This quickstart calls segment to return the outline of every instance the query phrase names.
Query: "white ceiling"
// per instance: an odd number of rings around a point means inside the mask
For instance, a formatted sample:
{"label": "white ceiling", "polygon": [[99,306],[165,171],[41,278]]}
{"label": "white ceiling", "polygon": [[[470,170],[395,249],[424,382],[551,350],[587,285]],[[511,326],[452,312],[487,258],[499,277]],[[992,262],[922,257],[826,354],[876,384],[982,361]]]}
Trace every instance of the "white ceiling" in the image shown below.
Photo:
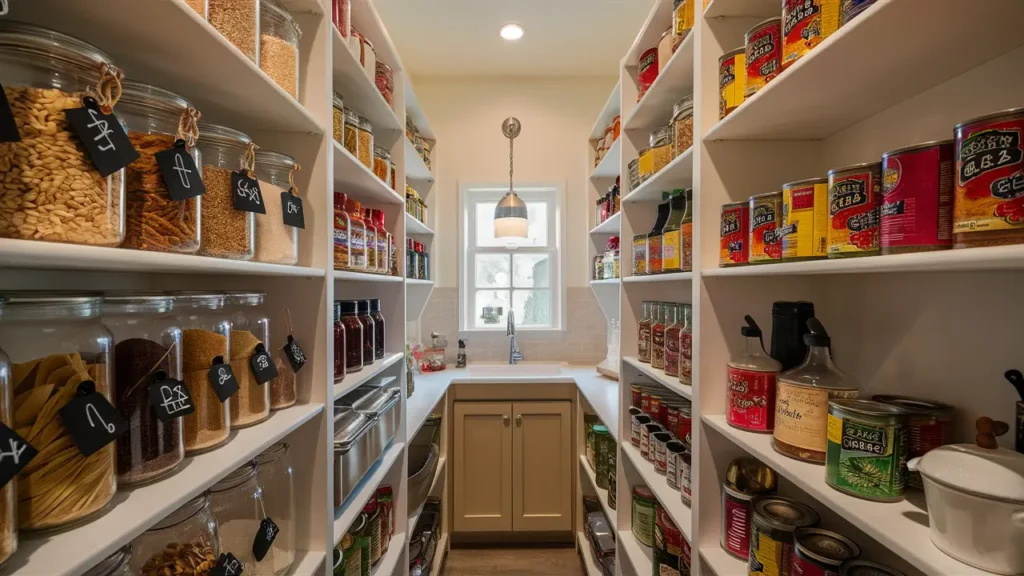
{"label": "white ceiling", "polygon": [[[415,77],[448,76],[616,76],[619,62],[626,53],[649,13],[654,0],[373,0],[407,70]],[[511,43],[499,37],[499,28],[510,21],[524,25],[527,34],[520,40]]]}

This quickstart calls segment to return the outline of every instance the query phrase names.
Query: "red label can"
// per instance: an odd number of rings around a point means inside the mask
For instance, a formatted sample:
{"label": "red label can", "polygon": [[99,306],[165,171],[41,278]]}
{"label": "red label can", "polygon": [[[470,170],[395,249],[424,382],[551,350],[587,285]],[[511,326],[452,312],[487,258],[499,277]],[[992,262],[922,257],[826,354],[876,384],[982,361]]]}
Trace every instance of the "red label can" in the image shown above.
{"label": "red label can", "polygon": [[782,244],[779,232],[781,218],[782,200],[782,192],[774,192],[752,196],[749,201],[750,227],[750,234],[748,260],[750,264],[759,263],[765,263],[781,260],[782,256]]}
{"label": "red label can", "polygon": [[954,152],[952,140],[938,142],[931,142],[888,152],[882,155],[882,165],[881,250],[883,254],[937,250],[950,248],[952,243],[953,179]]}
{"label": "red label can", "polygon": [[881,165],[878,161],[830,170],[828,174],[829,182],[828,198],[829,202],[828,257],[833,258],[876,255],[879,251],[879,236],[881,197]]}
{"label": "red label can", "polygon": [[778,372],[760,372],[727,366],[727,394],[726,411],[727,423],[734,427],[750,431],[771,432],[774,426],[776,384]]}
{"label": "red label can", "polygon": [[745,201],[723,205],[721,209],[720,250],[719,266],[730,266],[748,263],[749,204]]}
{"label": "red label can", "polygon": [[643,52],[640,57],[638,63],[638,101],[642,98],[657,78],[659,72],[658,59],[658,52],[657,45]]}
{"label": "red label can", "polygon": [[747,560],[749,555],[749,544],[751,513],[751,496],[732,490],[729,486],[723,485],[722,505],[723,515],[721,533],[721,545],[726,552],[740,559]]}
{"label": "red label can", "polygon": [[757,25],[748,31],[745,36],[745,44],[746,78],[745,98],[750,98],[781,72],[782,61],[781,18],[776,16]]}

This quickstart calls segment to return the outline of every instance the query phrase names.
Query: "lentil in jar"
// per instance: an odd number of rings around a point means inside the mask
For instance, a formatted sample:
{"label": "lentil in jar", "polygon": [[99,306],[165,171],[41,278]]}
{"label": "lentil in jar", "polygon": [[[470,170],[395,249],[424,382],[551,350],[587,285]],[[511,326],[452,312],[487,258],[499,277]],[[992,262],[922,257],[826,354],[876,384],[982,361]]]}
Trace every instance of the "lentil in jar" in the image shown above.
{"label": "lentil in jar", "polygon": [[373,131],[372,125],[368,119],[360,116],[358,123],[358,152],[357,156],[360,162],[369,169],[373,168],[372,164],[374,144]]}
{"label": "lentil in jar", "polygon": [[882,205],[880,211],[880,245],[882,254],[891,254],[930,251],[952,248],[953,180],[953,140],[930,142],[888,152],[882,155]]}
{"label": "lentil in jar", "polygon": [[212,26],[254,63],[258,61],[259,54],[257,32],[259,28],[258,13],[259,0],[208,0],[208,20]]}
{"label": "lentil in jar", "polygon": [[250,260],[255,255],[255,213],[235,209],[233,199],[232,171],[253,170],[255,161],[254,146],[248,136],[235,130],[219,125],[202,123],[198,126],[203,137],[199,146],[203,165],[202,178],[207,190],[202,199],[201,225],[199,254],[241,260]]}

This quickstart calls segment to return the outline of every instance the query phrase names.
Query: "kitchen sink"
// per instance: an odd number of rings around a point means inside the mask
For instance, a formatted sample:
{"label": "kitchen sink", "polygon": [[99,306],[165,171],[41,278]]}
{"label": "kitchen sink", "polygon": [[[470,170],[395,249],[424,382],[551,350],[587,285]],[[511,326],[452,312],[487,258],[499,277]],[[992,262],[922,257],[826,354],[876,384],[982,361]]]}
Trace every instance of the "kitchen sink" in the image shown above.
{"label": "kitchen sink", "polygon": [[561,376],[563,368],[568,367],[568,363],[535,363],[523,362],[518,364],[512,365],[506,363],[500,364],[469,364],[468,369],[470,376],[489,377],[511,377],[534,376]]}

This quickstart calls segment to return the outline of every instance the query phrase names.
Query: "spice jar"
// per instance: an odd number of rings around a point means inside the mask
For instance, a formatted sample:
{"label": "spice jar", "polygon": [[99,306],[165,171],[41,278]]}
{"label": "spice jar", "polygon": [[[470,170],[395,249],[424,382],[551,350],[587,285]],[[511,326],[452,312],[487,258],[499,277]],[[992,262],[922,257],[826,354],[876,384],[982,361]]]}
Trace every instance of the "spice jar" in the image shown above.
{"label": "spice jar", "polygon": [[269,570],[260,570],[268,560],[272,560],[274,556],[273,547],[259,564],[253,554],[253,542],[263,519],[268,516],[265,502],[257,474],[258,466],[255,459],[247,462],[229,474],[210,488],[210,508],[218,526],[219,549],[226,551],[231,551],[242,564],[244,574],[275,574]]}
{"label": "spice jar", "polygon": [[777,379],[783,367],[781,363],[766,352],[763,346],[762,331],[752,317],[748,315],[744,317],[747,324],[740,329],[745,342],[745,348],[728,362],[727,368],[726,411],[726,420],[729,425],[744,430],[758,432],[770,432],[774,429],[775,413],[775,400]]}
{"label": "spice jar", "polygon": [[[182,332],[177,320],[172,316],[173,298],[163,294],[115,294],[105,296],[102,306],[102,321],[112,334],[114,343],[114,406],[129,425],[128,430],[118,438],[116,453],[119,485],[123,487],[156,480],[172,472],[184,458],[184,438],[181,418],[176,418],[163,423],[150,405],[149,394],[151,386],[167,379],[182,380]],[[183,406],[170,403],[167,412]]]}
{"label": "spice jar", "polygon": [[280,530],[267,555],[257,566],[257,574],[266,574],[270,576],[287,573],[294,561],[296,548],[295,503],[292,466],[288,443],[279,443],[270,447],[256,458],[258,469],[257,479],[260,487],[263,504],[261,511],[273,520]]}
{"label": "spice jar", "polygon": [[230,340],[230,364],[239,387],[230,404],[231,428],[241,428],[261,422],[270,416],[270,386],[259,381],[251,365],[252,358],[256,353],[264,350],[271,337],[269,318],[264,307],[265,294],[261,292],[239,292],[228,294],[225,301],[232,323],[232,330]]}
{"label": "spice jar", "polygon": [[679,382],[684,385],[692,385],[692,306],[689,304],[682,304],[683,312],[682,327],[679,333]]}
{"label": "spice jar", "polygon": [[117,550],[86,572],[83,576],[136,576],[136,572],[131,569],[130,565],[133,549],[131,544],[126,544]]}
{"label": "spice jar", "polygon": [[[43,28],[17,22],[3,21],[0,25],[0,80],[20,137],[20,142],[6,142],[0,148],[0,237],[107,246],[118,246],[123,240],[124,169],[104,177],[96,170],[84,147],[71,130],[64,111],[83,107],[82,98],[102,82],[109,86],[115,82],[116,68],[107,68],[111,59],[94,47],[76,38]],[[55,164],[43,161],[46,154],[61,154],[61,160]],[[50,128],[43,133],[35,128],[39,123]],[[75,194],[85,197],[86,203],[75,201]],[[32,164],[40,165],[29,171],[21,168]]]}
{"label": "spice jar", "polygon": [[358,318],[363,327],[363,366],[372,365],[376,358],[375,345],[375,324],[370,312],[370,300],[357,300],[357,304]]}
{"label": "spice jar", "polygon": [[371,123],[367,118],[360,116],[358,120],[358,152],[357,157],[362,164],[367,168],[372,170],[373,166],[372,164],[374,145],[373,128]]}
{"label": "spice jar", "polygon": [[202,156],[202,178],[207,190],[203,197],[201,217],[201,242],[199,254],[233,259],[248,260],[254,256],[254,213],[235,209],[233,202],[232,171],[253,170],[254,156],[253,145],[248,136],[235,130],[219,125],[200,123],[199,128],[203,138],[199,146]]}
{"label": "spice jar", "polygon": [[291,156],[277,152],[258,150],[255,154],[255,174],[260,183],[266,214],[255,214],[255,261],[288,265],[294,265],[298,260],[298,228],[286,225],[284,221],[282,193],[297,194],[293,176],[301,168]]}
{"label": "spice jar", "polygon": [[[112,335],[99,321],[101,298],[93,296],[27,292],[9,294],[0,312],[0,347],[10,356],[12,376],[10,390],[17,392],[14,403],[18,429],[24,432],[23,438],[44,457],[33,458],[18,474],[17,491],[19,500],[17,519],[21,530],[38,530],[59,528],[97,513],[107,505],[116,490],[115,445],[111,443],[87,457],[82,455],[58,414],[76,396],[83,381],[94,381],[96,392],[112,401],[111,363]],[[80,474],[67,475],[69,470],[78,470]],[[80,477],[92,478],[91,482],[81,482]],[[38,433],[26,432],[26,427]]]}
{"label": "spice jar", "polygon": [[740,457],[732,461],[727,468],[726,478],[722,486],[722,497],[721,546],[728,553],[742,560],[748,560],[750,544],[750,531],[753,510],[752,501],[756,496],[775,494],[777,487],[777,477],[773,470],[756,459],[747,457]]}
{"label": "spice jar", "polygon": [[370,209],[361,209],[360,214],[366,230],[365,247],[367,259],[366,260],[366,272],[373,273],[379,273],[383,263],[379,263],[377,248],[378,237],[382,231],[377,226],[370,214]]}
{"label": "spice jar", "polygon": [[259,27],[259,0],[208,0],[208,20],[222,35],[254,63],[258,63],[259,56],[257,31]]}
{"label": "spice jar", "polygon": [[393,105],[393,94],[394,88],[393,73],[391,67],[381,61],[377,60],[375,63],[375,85],[389,106]]}
{"label": "spice jar", "polygon": [[658,128],[651,133],[649,140],[650,145],[649,152],[652,158],[651,175],[657,173],[669,163],[674,158],[673,137],[673,132],[672,125],[667,125]]}
{"label": "spice jar", "polygon": [[210,371],[214,364],[228,363],[230,359],[229,342],[232,327],[229,314],[224,310],[225,295],[199,292],[175,292],[174,308],[182,331],[183,363],[182,370],[185,382],[196,411],[184,417],[184,437],[186,453],[191,455],[209,450],[220,445],[228,440],[230,429],[230,398],[221,402],[210,380]]}
{"label": "spice jar", "polygon": [[387,183],[389,179],[391,170],[391,155],[389,150],[381,146],[374,146],[373,169],[374,174],[384,182]]}
{"label": "spice jar", "polygon": [[333,346],[334,357],[333,368],[333,375],[336,380],[344,378],[346,371],[346,334],[345,327],[342,321],[342,312],[341,301],[335,301],[333,304],[333,317],[334,321],[333,332],[334,337]]}
{"label": "spice jar", "polygon": [[299,79],[299,39],[301,32],[290,13],[276,0],[260,0],[260,49],[259,66],[274,82],[294,98],[298,99]]}
{"label": "spice jar", "polygon": [[141,576],[161,576],[166,573],[166,566],[179,563],[201,567],[195,571],[195,576],[209,576],[217,562],[221,550],[218,540],[218,525],[210,508],[211,496],[209,492],[204,492],[180,507],[158,523],[135,538],[132,542],[133,553],[131,563],[133,570]]}
{"label": "spice jar", "polygon": [[[340,142],[353,157],[359,159],[359,126],[360,116],[353,110],[347,107],[343,109],[343,141]],[[341,104],[340,99],[336,104]]]}
{"label": "spice jar", "polygon": [[377,267],[376,272],[382,274],[388,274],[390,270],[389,261],[390,246],[393,241],[392,235],[385,229],[384,222],[384,214],[383,210],[375,209],[368,210],[371,219],[377,229],[377,234],[375,246],[367,248],[376,250]]}
{"label": "spice jar", "polygon": [[357,372],[362,369],[364,362],[364,324],[360,319],[357,301],[340,301],[341,320],[345,331],[345,368],[346,374]]}
{"label": "spice jar", "polygon": [[345,111],[343,98],[341,94],[336,91],[332,93],[332,138],[338,144],[345,146],[344,132],[345,120]]}
{"label": "spice jar", "polygon": [[673,148],[674,156],[679,156],[692,147],[693,141],[693,94],[683,97],[674,104],[672,120]]}
{"label": "spice jar", "polygon": [[[17,550],[16,490],[16,482],[9,482],[0,489],[0,566],[10,558]],[[16,428],[12,406],[13,398],[11,387],[11,369],[10,362],[6,354],[0,349],[0,422],[12,430]],[[0,309],[4,299],[0,297]]]}
{"label": "spice jar", "polygon": [[180,202],[171,199],[156,159],[156,154],[171,148],[180,140],[186,144],[196,166],[202,165],[196,141],[199,135],[197,123],[199,114],[184,98],[161,88],[137,82],[123,81],[118,110],[127,128],[129,139],[140,156],[126,168],[126,183],[125,234],[123,247],[152,251],[194,253],[200,246],[199,213],[202,200],[199,195]]}
{"label": "spice jar", "polygon": [[381,310],[381,303],[380,299],[370,299],[370,314],[374,321],[375,333],[374,332],[375,342],[375,359],[382,359],[385,354],[385,320]]}
{"label": "spice jar", "polygon": [[353,255],[352,236],[349,231],[358,232],[358,238],[362,238],[365,232],[365,227],[360,221],[353,222],[352,217],[349,212],[353,204],[344,193],[334,192],[334,269],[353,269],[357,261],[365,262],[365,253],[357,249]]}

